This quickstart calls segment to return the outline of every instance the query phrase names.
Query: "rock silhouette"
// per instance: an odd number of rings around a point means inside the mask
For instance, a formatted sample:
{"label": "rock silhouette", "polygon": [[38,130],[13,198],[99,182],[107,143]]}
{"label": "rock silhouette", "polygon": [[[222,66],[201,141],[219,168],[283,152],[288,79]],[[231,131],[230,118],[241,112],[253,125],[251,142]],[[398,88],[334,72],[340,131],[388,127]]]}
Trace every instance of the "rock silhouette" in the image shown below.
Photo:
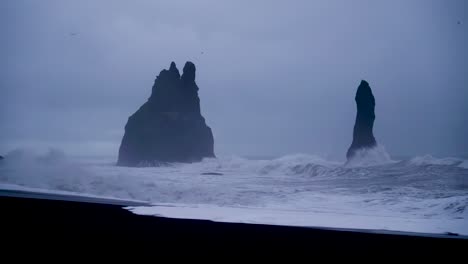
{"label": "rock silhouette", "polygon": [[373,126],[375,118],[375,99],[372,93],[372,91],[367,81],[362,80],[357,90],[355,98],[356,103],[357,107],[357,113],[354,127],[353,136],[353,140],[351,145],[348,150],[346,155],[348,160],[354,156],[357,150],[362,149],[375,147],[377,144],[373,134]]}
{"label": "rock silhouette", "polygon": [[134,114],[129,117],[119,151],[119,155],[117,164],[121,166],[150,166],[162,164],[169,162],[193,162],[200,161],[206,157],[214,157],[214,141],[211,128],[207,126],[205,120],[200,111],[200,100],[198,96],[198,87],[195,81],[196,66],[191,62],[185,63],[182,76],[173,61],[168,70],[162,70],[155,80],[150,98]]}

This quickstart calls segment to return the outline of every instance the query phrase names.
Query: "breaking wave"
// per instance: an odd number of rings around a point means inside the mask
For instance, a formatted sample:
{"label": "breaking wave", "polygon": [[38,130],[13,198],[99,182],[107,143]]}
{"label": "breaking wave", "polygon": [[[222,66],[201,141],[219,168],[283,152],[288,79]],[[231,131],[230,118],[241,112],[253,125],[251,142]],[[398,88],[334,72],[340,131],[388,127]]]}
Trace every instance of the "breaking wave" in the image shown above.
{"label": "breaking wave", "polygon": [[412,158],[409,162],[412,164],[417,165],[445,165],[449,166],[456,165],[460,165],[460,167],[463,167],[463,163],[467,163],[468,161],[457,158],[452,157],[444,158],[436,158],[430,155],[426,155],[424,156]]}
{"label": "breaking wave", "polygon": [[373,166],[386,164],[394,162],[386,150],[384,146],[380,145],[375,146],[377,147],[370,148],[360,149],[354,152],[354,156],[349,160],[347,161],[346,166],[351,167],[358,167]]}
{"label": "breaking wave", "polygon": [[306,210],[317,209],[348,214],[391,216],[437,219],[468,219],[468,161],[456,158],[437,158],[430,156],[416,157],[404,160],[393,161],[382,146],[359,154],[356,158],[347,163],[326,160],[318,156],[302,154],[290,155],[274,159],[253,160],[235,156],[207,159],[199,163],[183,164],[174,163],[163,167],[130,168],[115,166],[115,158],[71,158],[61,151],[52,149],[42,154],[35,154],[29,151],[17,150],[7,154],[4,160],[0,161],[0,188],[8,188],[12,186],[45,190],[52,192],[67,192],[145,201],[156,203],[210,204],[224,206],[249,206],[267,208],[284,208]]}

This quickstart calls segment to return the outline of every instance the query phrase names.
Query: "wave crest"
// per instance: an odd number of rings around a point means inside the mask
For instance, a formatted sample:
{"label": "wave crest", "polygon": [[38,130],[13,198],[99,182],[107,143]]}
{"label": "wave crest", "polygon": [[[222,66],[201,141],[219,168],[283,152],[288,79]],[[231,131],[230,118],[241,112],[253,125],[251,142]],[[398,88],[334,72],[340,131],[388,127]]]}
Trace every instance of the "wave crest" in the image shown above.
{"label": "wave crest", "polygon": [[382,165],[396,162],[390,158],[390,156],[383,145],[377,145],[376,147],[370,148],[360,149],[356,151],[354,156],[346,162],[345,167],[365,167]]}
{"label": "wave crest", "polygon": [[461,159],[452,157],[442,158],[436,158],[430,155],[425,155],[423,156],[415,157],[409,160],[409,163],[413,165],[419,166],[430,165],[446,165],[444,166],[461,165],[464,161]]}

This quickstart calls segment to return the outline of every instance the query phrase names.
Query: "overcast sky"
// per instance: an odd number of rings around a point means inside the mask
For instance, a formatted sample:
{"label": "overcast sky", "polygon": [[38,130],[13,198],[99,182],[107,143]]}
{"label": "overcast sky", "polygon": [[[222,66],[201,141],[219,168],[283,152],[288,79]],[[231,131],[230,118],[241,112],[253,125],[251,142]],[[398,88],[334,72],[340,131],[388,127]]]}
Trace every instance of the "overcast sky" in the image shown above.
{"label": "overcast sky", "polygon": [[362,79],[368,80],[376,98],[376,118],[374,133],[378,142],[384,145],[391,155],[420,155],[453,156],[468,155],[468,1],[463,0],[301,1],[214,0],[160,1],[62,1],[34,1],[0,0],[0,27],[2,36],[0,44],[0,154],[16,148],[59,148],[70,154],[107,154],[116,156],[128,116],[134,113],[149,97],[155,77],[174,60],[181,71],[186,60],[193,61],[197,68],[197,81],[203,114],[215,136],[215,152],[219,155],[281,155],[293,153],[311,153],[342,160],[351,142],[356,109],[354,99],[356,89]]}

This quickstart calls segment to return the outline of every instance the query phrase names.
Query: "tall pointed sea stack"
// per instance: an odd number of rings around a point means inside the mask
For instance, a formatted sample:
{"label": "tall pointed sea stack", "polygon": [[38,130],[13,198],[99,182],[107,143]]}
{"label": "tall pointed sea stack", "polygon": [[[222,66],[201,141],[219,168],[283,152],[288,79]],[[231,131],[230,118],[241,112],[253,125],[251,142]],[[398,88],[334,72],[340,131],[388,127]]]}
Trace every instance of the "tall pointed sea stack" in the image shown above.
{"label": "tall pointed sea stack", "polygon": [[200,111],[200,100],[198,96],[198,87],[195,81],[195,65],[191,62],[185,63],[182,77],[173,61],[168,70],[162,70],[155,80],[150,98],[129,118],[125,128],[125,133],[119,150],[118,165],[125,166],[135,166],[156,165],[167,162],[195,162],[207,157],[214,157],[214,141],[211,129],[206,125],[205,120]]}
{"label": "tall pointed sea stack", "polygon": [[362,80],[357,90],[355,98],[356,103],[357,107],[357,114],[353,134],[353,140],[351,145],[348,150],[346,155],[348,160],[354,156],[357,150],[362,149],[375,147],[377,144],[373,134],[373,126],[375,118],[375,99],[372,93],[372,91],[367,81]]}

